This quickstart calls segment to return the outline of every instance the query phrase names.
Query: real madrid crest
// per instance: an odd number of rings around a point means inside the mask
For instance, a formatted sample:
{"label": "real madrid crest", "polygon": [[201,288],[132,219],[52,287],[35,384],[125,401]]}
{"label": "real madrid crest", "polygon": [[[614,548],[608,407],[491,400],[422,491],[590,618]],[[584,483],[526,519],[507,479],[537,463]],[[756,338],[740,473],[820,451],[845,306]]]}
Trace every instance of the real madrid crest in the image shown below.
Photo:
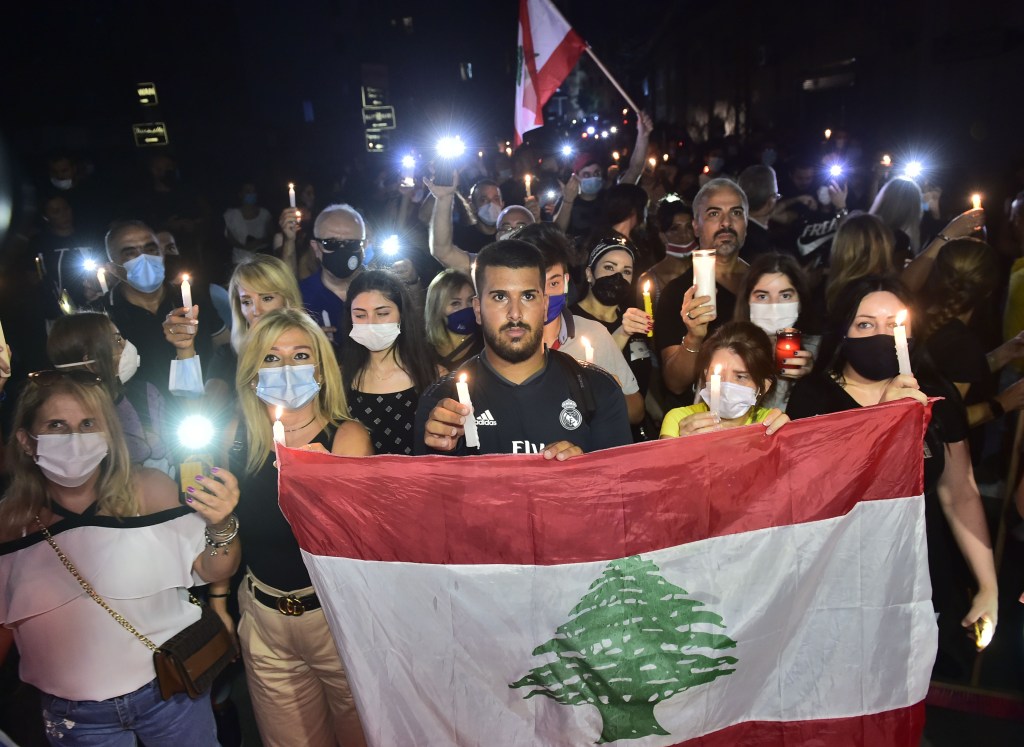
{"label": "real madrid crest", "polygon": [[583,417],[576,404],[572,399],[566,399],[561,405],[562,411],[559,417],[560,422],[563,427],[568,430],[575,430],[581,426],[583,422]]}

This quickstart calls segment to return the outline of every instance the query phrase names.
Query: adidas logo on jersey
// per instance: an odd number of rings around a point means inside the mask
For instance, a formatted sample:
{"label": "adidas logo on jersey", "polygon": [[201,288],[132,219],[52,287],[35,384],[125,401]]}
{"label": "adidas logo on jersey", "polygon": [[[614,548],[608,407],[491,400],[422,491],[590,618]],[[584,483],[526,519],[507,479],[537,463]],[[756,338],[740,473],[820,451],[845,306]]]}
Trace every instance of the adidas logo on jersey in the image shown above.
{"label": "adidas logo on jersey", "polygon": [[496,426],[497,423],[489,409],[486,410],[475,418],[476,425],[481,426]]}

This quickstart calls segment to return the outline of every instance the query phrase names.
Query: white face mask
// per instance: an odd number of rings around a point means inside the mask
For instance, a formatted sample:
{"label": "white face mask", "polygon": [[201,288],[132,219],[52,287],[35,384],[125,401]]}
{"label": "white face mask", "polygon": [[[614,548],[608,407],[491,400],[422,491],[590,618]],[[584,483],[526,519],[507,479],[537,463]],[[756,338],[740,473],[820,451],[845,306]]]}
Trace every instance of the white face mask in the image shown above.
{"label": "white face mask", "polygon": [[774,335],[780,330],[793,327],[799,316],[800,306],[799,302],[787,302],[783,303],[750,303],[750,321],[770,335]]}
{"label": "white face mask", "polygon": [[488,202],[477,209],[477,218],[484,224],[490,226],[495,226],[502,209],[494,203]]}
{"label": "white face mask", "polygon": [[315,379],[315,366],[311,364],[294,366],[267,367],[259,369],[256,394],[259,399],[268,404],[281,406],[286,409],[293,410],[299,409],[311,401],[320,390],[320,385]]}
{"label": "white face mask", "polygon": [[52,185],[58,189],[64,191],[70,190],[73,185],[73,179],[59,179],[51,177],[50,182],[51,180]]}
{"label": "white face mask", "polygon": [[389,349],[394,345],[401,331],[399,323],[354,323],[349,337],[372,352],[377,352]]}
{"label": "white face mask", "polygon": [[[743,385],[726,382],[722,382],[721,387],[720,409],[719,414],[722,419],[731,420],[744,416],[756,404],[757,396],[756,390]],[[707,385],[699,391],[699,396],[710,408],[710,395]]]}
{"label": "white face mask", "polygon": [[72,434],[46,434],[32,437],[37,441],[35,461],[43,475],[55,484],[71,488],[80,486],[88,480],[109,452],[109,446],[104,433],[74,433]]}
{"label": "white face mask", "polygon": [[676,258],[685,258],[691,256],[693,250],[698,247],[698,243],[696,239],[695,240],[685,245],[668,242],[666,245],[666,254]]}
{"label": "white face mask", "polygon": [[122,384],[126,383],[132,378],[139,368],[141,361],[137,348],[131,341],[125,339],[125,345],[119,361],[117,375]]}

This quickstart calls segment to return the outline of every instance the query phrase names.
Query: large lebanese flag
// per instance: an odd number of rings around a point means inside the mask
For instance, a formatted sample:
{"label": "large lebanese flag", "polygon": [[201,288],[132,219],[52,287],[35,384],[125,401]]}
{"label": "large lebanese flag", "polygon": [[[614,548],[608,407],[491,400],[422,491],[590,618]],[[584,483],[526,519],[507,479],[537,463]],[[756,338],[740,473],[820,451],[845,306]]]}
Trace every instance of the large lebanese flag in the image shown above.
{"label": "large lebanese flag", "polygon": [[532,456],[346,458],[280,448],[280,505],[291,523],[343,657],[370,745],[484,745],[500,747],[608,743],[639,746],[829,745],[918,745],[937,638],[927,568],[922,489],[922,439],[929,411],[909,401],[789,423],[771,438],[759,426],[606,450],[559,463]]}
{"label": "large lebanese flag", "polygon": [[515,144],[521,145],[525,132],[544,125],[542,108],[569,74],[586,48],[586,43],[570,26],[549,0],[520,0],[520,14],[517,44],[517,76],[515,110]]}

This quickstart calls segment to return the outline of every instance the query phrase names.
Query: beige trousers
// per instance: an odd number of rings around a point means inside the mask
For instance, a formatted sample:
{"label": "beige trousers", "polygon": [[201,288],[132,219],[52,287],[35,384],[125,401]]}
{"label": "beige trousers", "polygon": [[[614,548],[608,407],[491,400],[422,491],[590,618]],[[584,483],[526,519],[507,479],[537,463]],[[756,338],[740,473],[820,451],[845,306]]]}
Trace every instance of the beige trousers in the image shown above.
{"label": "beige trousers", "polygon": [[[322,609],[309,611],[300,616],[287,616],[256,601],[245,580],[239,591],[240,620],[238,634],[246,671],[249,692],[264,747],[365,747],[365,739],[343,666],[331,635]],[[253,579],[257,587],[270,594],[281,596],[291,593],[301,597],[313,592],[312,588],[289,592],[276,589]]]}

